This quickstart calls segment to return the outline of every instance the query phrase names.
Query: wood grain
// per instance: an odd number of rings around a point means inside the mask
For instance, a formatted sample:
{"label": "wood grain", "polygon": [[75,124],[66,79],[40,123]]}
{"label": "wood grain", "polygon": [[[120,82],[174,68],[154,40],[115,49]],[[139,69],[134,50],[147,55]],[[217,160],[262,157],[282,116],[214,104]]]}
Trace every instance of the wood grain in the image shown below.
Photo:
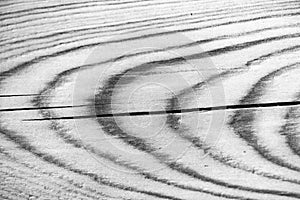
{"label": "wood grain", "polygon": [[202,199],[241,199],[245,200],[272,199],[300,199],[300,136],[299,132],[300,72],[300,5],[298,0],[193,0],[189,1],[175,0],[111,0],[103,1],[91,0],[67,1],[51,0],[6,0],[0,2],[0,64],[0,199],[169,199],[173,200]]}

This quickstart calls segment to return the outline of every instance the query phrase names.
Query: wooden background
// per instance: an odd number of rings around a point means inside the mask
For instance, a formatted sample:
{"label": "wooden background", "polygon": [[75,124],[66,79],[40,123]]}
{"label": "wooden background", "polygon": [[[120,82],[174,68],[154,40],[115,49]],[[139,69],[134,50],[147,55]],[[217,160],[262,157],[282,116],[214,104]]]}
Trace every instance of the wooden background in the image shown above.
{"label": "wooden background", "polygon": [[2,0],[0,4],[0,156],[0,199],[169,199],[173,200],[204,199],[255,199],[300,199],[300,111],[298,105],[300,97],[300,0],[192,0],[188,1],[178,0],[77,0]]}

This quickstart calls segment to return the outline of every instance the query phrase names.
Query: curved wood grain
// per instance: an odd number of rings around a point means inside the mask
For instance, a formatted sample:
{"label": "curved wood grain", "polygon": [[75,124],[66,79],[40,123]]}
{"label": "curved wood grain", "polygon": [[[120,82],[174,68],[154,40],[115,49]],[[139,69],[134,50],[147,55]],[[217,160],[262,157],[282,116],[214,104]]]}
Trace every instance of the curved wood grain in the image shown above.
{"label": "curved wood grain", "polygon": [[[299,112],[297,102],[299,98],[300,4],[295,0],[270,0],[224,1],[202,0],[185,1],[179,0],[166,1],[150,0],[98,1],[94,0],[64,1],[7,0],[0,3],[0,47],[0,183],[0,199],[170,199],[174,200],[199,199],[242,199],[246,200],[269,199],[300,199]],[[220,108],[202,112],[194,108]]]}

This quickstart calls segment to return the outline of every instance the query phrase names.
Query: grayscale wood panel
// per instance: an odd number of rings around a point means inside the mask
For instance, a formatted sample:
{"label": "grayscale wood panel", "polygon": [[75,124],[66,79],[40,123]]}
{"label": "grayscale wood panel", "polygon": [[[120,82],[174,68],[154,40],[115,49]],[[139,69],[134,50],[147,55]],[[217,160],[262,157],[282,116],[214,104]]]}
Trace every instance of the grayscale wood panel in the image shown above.
{"label": "grayscale wood panel", "polygon": [[277,200],[300,199],[300,13],[300,0],[145,0],[2,0],[0,6],[0,199],[97,199],[134,200],[149,199],[194,200],[204,199]]}

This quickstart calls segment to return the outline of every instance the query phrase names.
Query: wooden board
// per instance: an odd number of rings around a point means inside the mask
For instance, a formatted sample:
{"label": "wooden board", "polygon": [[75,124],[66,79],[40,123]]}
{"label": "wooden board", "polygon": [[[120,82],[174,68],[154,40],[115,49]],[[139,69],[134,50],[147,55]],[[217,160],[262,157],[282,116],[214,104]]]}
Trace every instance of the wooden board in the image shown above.
{"label": "wooden board", "polygon": [[183,200],[206,199],[279,200],[300,198],[300,80],[300,2],[296,0],[223,0],[219,1],[203,0],[184,1],[180,0],[109,0],[105,1],[89,0],[50,0],[8,0],[0,2],[0,171],[0,199],[160,199]]}

